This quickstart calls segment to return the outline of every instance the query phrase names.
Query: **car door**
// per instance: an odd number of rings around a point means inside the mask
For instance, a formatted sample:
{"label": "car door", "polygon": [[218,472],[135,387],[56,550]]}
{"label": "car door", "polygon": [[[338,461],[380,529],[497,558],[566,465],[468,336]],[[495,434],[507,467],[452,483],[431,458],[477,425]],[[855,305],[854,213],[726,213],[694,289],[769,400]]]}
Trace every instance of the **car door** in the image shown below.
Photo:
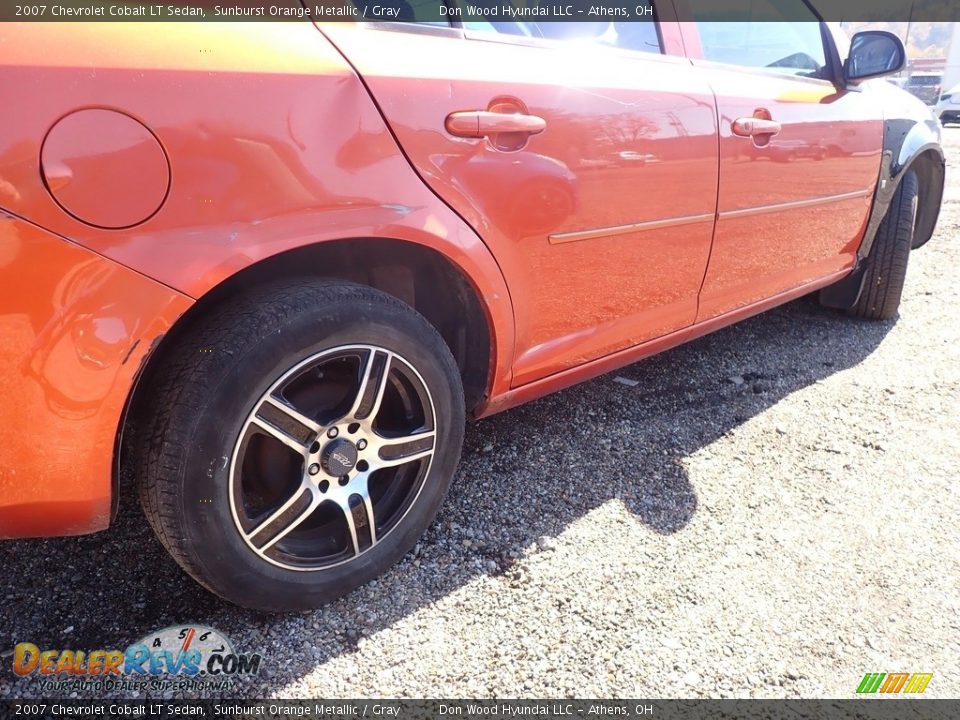
{"label": "car door", "polygon": [[[692,325],[710,247],[716,203],[718,151],[715,105],[708,85],[683,57],[661,53],[661,41],[654,24],[465,22],[460,27],[323,25],[322,29],[360,73],[405,153],[431,188],[472,225],[493,252],[506,277],[515,311],[516,333],[513,384],[522,384]],[[679,32],[675,23],[667,31],[667,44],[679,53]]]}
{"label": "car door", "polygon": [[870,94],[835,86],[838,61],[828,31],[802,0],[727,0],[721,16],[714,0],[675,0],[683,33],[693,63],[717,94],[720,137],[720,188],[715,239],[700,299],[698,322],[842,273],[851,268],[865,228],[879,171],[883,131],[881,109]]}

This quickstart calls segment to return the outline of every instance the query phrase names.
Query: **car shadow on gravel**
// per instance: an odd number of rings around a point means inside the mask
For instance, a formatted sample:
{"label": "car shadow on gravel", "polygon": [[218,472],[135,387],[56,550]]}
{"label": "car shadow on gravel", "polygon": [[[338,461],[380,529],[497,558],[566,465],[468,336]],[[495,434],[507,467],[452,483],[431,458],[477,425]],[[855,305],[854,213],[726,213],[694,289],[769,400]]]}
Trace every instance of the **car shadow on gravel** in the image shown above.
{"label": "car shadow on gravel", "polygon": [[861,323],[802,299],[624,369],[500,415],[469,425],[461,468],[443,510],[414,551],[379,580],[316,612],[283,616],[267,615],[233,607],[205,591],[179,570],[154,537],[131,497],[123,499],[121,513],[112,530],[88,537],[0,543],[0,695],[38,695],[35,684],[12,679],[10,656],[14,643],[27,641],[51,648],[122,648],[153,630],[181,622],[213,626],[231,637],[239,650],[264,654],[264,672],[237,685],[237,697],[279,693],[323,662],[356,649],[357,643],[482,576],[498,576],[509,585],[526,581],[517,559],[545,548],[572,523],[613,499],[622,502],[652,533],[681,533],[697,511],[697,494],[685,470],[683,460],[785,397],[830,375],[856,366],[879,345],[894,323]]}

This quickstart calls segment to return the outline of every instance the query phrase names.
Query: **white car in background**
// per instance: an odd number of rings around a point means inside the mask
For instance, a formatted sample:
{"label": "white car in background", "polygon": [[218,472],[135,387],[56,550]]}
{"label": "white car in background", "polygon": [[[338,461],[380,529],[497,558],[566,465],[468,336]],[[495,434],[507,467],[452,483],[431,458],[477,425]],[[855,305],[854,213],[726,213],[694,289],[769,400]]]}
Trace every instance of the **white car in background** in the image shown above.
{"label": "white car in background", "polygon": [[960,123],[960,85],[956,85],[948,91],[942,94],[934,110],[935,114],[941,121],[944,126],[950,123]]}

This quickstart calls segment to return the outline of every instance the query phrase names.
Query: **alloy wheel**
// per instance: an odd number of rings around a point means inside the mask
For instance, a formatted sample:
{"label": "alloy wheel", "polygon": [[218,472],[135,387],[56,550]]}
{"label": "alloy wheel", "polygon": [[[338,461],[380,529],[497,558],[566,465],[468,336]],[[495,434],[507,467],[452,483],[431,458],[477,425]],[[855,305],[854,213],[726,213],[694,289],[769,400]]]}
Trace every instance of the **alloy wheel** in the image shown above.
{"label": "alloy wheel", "polygon": [[428,474],[435,450],[437,421],[429,388],[412,364],[395,352],[369,344],[336,347],[313,355],[284,373],[254,404],[241,429],[234,448],[229,479],[231,511],[242,540],[262,559],[289,570],[315,571],[350,562],[383,542],[416,502]]}

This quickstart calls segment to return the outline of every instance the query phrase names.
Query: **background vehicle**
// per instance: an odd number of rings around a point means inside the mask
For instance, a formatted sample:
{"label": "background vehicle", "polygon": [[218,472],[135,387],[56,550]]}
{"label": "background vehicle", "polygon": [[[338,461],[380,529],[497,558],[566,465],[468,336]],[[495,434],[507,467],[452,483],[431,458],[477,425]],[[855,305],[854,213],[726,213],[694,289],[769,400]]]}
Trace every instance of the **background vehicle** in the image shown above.
{"label": "background vehicle", "polygon": [[930,74],[918,73],[910,76],[906,81],[903,88],[928,105],[935,105],[938,101],[940,97],[942,76],[938,74]]}
{"label": "background vehicle", "polygon": [[940,119],[941,123],[945,125],[949,123],[960,123],[960,84],[952,88],[948,91],[942,94],[934,109],[934,114]]}
{"label": "background vehicle", "polygon": [[[820,290],[823,303],[865,318],[891,318],[897,311],[910,250],[931,238],[944,186],[938,124],[928,109],[887,82],[866,82],[903,68],[901,41],[886,33],[860,33],[851,43],[810,14],[807,23],[681,23],[663,3],[657,25],[545,28],[528,23],[330,25],[229,23],[174,34],[156,25],[97,24],[42,23],[0,28],[0,78],[7,88],[29,87],[33,102],[10,105],[0,135],[0,270],[6,291],[0,305],[0,403],[9,415],[0,439],[0,537],[92,532],[106,527],[128,482],[135,485],[158,537],[184,569],[215,593],[249,606],[276,610],[309,607],[334,598],[381,573],[410,548],[433,517],[457,467],[466,416],[485,416],[655,353],[800,296]],[[39,453],[36,437],[57,440]]]}

